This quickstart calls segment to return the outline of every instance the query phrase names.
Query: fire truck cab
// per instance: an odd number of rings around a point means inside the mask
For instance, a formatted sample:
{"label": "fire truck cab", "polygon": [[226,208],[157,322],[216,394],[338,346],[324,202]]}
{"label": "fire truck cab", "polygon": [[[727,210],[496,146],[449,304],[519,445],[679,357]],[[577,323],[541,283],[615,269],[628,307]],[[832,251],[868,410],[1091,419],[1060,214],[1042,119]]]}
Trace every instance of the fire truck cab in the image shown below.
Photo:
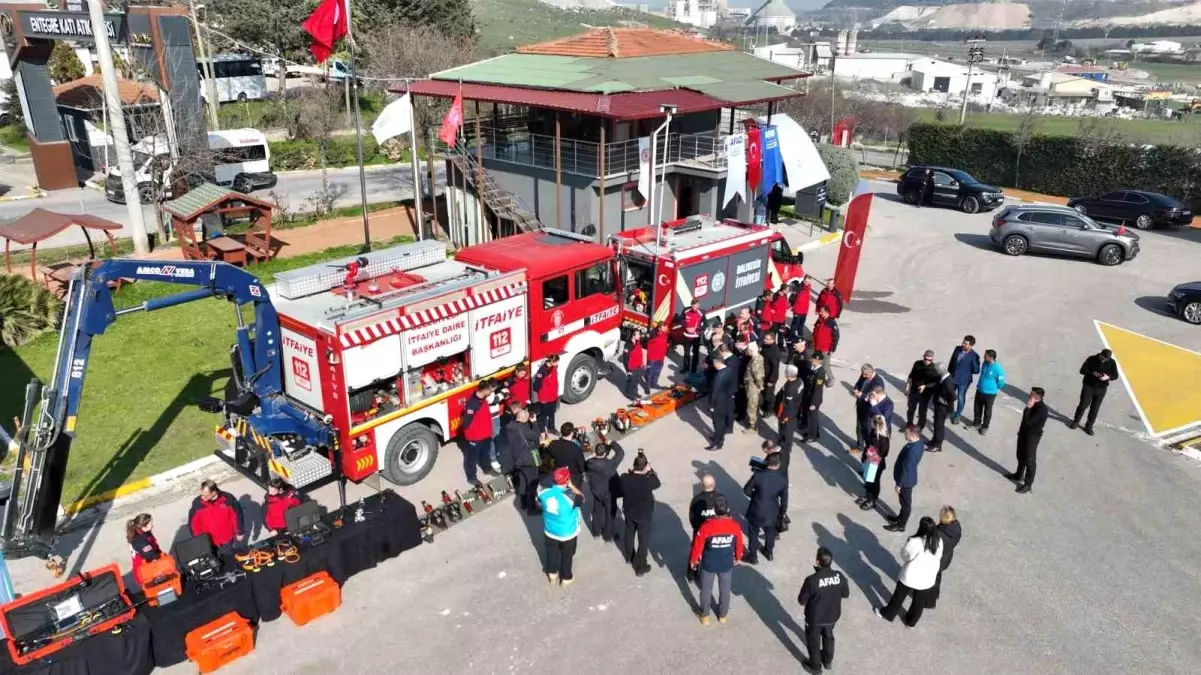
{"label": "fire truck cab", "polygon": [[700,215],[664,223],[660,233],[653,226],[616,234],[610,240],[620,262],[622,286],[622,318],[625,325],[646,326],[652,321],[661,322],[674,336],[684,310],[696,299],[707,318],[727,316],[745,306],[752,306],[765,290],[775,290],[803,277],[803,255],[793,252],[782,235],[768,226],[751,225],[732,220],[717,221],[707,216]]}

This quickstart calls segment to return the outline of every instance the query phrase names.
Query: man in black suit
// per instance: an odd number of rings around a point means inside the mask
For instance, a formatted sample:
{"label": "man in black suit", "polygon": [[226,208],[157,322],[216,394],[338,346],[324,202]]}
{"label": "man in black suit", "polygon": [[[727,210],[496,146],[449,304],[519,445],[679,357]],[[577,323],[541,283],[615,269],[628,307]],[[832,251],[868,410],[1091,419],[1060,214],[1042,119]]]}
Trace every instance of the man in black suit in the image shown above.
{"label": "man in black suit", "polygon": [[934,386],[939,382],[939,376],[934,367],[934,351],[926,350],[922,359],[914,362],[905,384],[905,392],[907,396],[907,410],[906,425],[914,425],[915,412],[918,419],[916,423],[919,429],[925,429],[928,419],[928,409],[934,393]]}
{"label": "man in black suit", "polygon": [[1041,387],[1032,387],[1018,431],[1017,444],[1017,470],[1005,477],[1018,483],[1016,493],[1025,494],[1030,492],[1035,478],[1037,461],[1037,450],[1048,416],[1048,409],[1043,400],[1045,393]]}
{"label": "man in black suit", "polygon": [[713,360],[715,372],[709,397],[712,414],[712,420],[714,429],[711,441],[705,450],[719,450],[723,448],[725,437],[732,431],[734,419],[735,405],[735,398],[738,386],[733,368],[728,367],[726,362],[730,355],[729,351],[723,348]]}
{"label": "man in black suit", "polygon": [[759,534],[761,530],[764,536],[763,555],[769,561],[774,560],[774,548],[777,531],[777,524],[782,513],[786,512],[788,504],[788,479],[779,471],[781,460],[780,453],[776,452],[768,455],[765,459],[766,468],[755,471],[744,487],[744,492],[750,499],[746,516],[749,532],[749,549],[742,562],[752,564],[758,564]]}
{"label": "man in black suit", "polygon": [[631,469],[619,478],[619,488],[625,525],[625,537],[623,541],[623,554],[627,562],[632,564],[637,576],[642,576],[652,570],[647,560],[655,500],[653,494],[661,485],[660,479],[650,465],[646,455],[639,449]]}
{"label": "man in black suit", "polygon": [[1078,404],[1072,422],[1067,426],[1076,430],[1086,410],[1088,414],[1083,431],[1090,436],[1094,434],[1093,428],[1108,387],[1110,383],[1119,379],[1116,363],[1113,359],[1111,350],[1103,349],[1102,351],[1087,358],[1079,370],[1083,380]]}
{"label": "man in black suit", "polygon": [[804,427],[801,443],[810,443],[818,440],[820,433],[820,410],[823,400],[826,379],[825,369],[823,365],[823,356],[819,353],[814,353],[810,358],[810,367],[802,388],[802,415]]}
{"label": "man in black suit", "polygon": [[801,415],[802,403],[802,382],[799,378],[799,373],[796,366],[789,365],[784,368],[786,380],[777,397],[778,401],[776,407],[778,422],[779,445],[781,453],[790,453],[793,442],[793,438],[797,430]]}
{"label": "man in black suit", "polygon": [[933,424],[933,433],[930,445],[927,449],[928,452],[940,452],[945,433],[946,422],[957,401],[957,388],[954,380],[947,371],[944,363],[940,362],[934,365],[934,369],[938,374],[939,379],[933,386],[934,391],[933,398],[934,409]]}

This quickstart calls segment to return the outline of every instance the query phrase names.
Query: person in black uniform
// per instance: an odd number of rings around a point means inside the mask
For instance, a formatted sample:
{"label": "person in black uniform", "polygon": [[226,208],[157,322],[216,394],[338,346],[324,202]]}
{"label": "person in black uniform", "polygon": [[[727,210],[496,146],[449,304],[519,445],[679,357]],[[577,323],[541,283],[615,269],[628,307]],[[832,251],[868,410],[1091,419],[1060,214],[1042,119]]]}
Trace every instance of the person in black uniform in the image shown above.
{"label": "person in black uniform", "polygon": [[575,441],[576,429],[572,423],[566,422],[560,426],[560,437],[551,441],[547,447],[547,452],[554,463],[552,469],[567,468],[570,472],[573,485],[582,492],[584,487],[583,477],[586,470],[586,461],[581,446]]}
{"label": "person in black uniform", "polygon": [[945,364],[938,362],[934,367],[939,379],[933,386],[934,390],[933,399],[934,408],[933,421],[933,432],[931,442],[925,451],[932,452],[941,452],[944,438],[946,422],[957,401],[957,387],[953,379],[946,369]]}
{"label": "person in black uniform", "polygon": [[595,456],[586,460],[586,473],[591,505],[589,519],[589,525],[593,538],[603,538],[605,542],[613,541],[616,507],[613,494],[619,467],[625,456],[624,450],[616,441],[607,443],[598,443],[594,450]]}
{"label": "person in black uniform", "polygon": [[713,426],[713,438],[705,450],[718,450],[723,449],[725,438],[732,430],[734,421],[735,401],[737,386],[734,369],[727,366],[726,360],[729,356],[728,352],[724,351],[718,353],[713,362],[715,370],[712,387],[709,396]]}
{"label": "person in black uniform", "polygon": [[1033,387],[1030,392],[1018,431],[1017,446],[1017,470],[1005,477],[1018,483],[1016,493],[1025,494],[1030,492],[1035,478],[1037,461],[1037,449],[1041,439],[1048,416],[1048,409],[1043,400],[1046,391],[1039,387]]}
{"label": "person in black uniform", "polygon": [[797,430],[802,408],[802,385],[797,367],[789,365],[785,367],[785,382],[779,393],[776,409],[778,422],[777,426],[779,441],[780,452],[790,455],[794,436]]}
{"label": "person in black uniform", "polygon": [[764,384],[760,398],[761,403],[760,408],[761,416],[765,418],[775,413],[776,387],[782,365],[786,356],[785,351],[778,343],[776,333],[769,331],[763,335],[763,344],[759,350],[764,362]]}
{"label": "person in black uniform", "polygon": [[779,452],[767,455],[765,459],[766,468],[755,471],[744,487],[744,494],[751,499],[746,514],[746,518],[749,529],[749,549],[742,561],[749,564],[758,564],[759,534],[761,530],[764,536],[763,555],[769,561],[774,560],[774,549],[777,527],[781,514],[787,511],[788,501],[787,489],[788,483],[787,479],[779,470],[781,459]]}
{"label": "person in black uniform", "polygon": [[841,572],[832,569],[833,558],[831,553],[826,547],[820,547],[817,552],[814,573],[806,578],[799,593],[798,602],[804,607],[805,633],[809,661],[802,664],[808,672],[819,673],[824,669],[831,669],[834,656],[835,641],[833,631],[835,625],[840,618],[842,601],[850,596],[849,582]]}
{"label": "person in black uniform", "polygon": [[805,429],[802,435],[801,443],[809,443],[817,441],[820,436],[819,422],[820,418],[820,410],[823,400],[825,384],[825,371],[822,364],[823,358],[820,353],[814,353],[810,359],[810,370],[803,386],[802,399],[802,411],[805,421]]}
{"label": "person in black uniform", "polygon": [[511,406],[513,419],[504,429],[503,433],[506,439],[501,454],[502,470],[510,474],[514,483],[515,498],[522,509],[530,515],[537,515],[540,510],[536,494],[538,485],[539,469],[539,431],[531,421],[529,409],[522,403],[518,402]]}
{"label": "person in black uniform", "polygon": [[716,489],[716,483],[714,477],[709,474],[703,474],[701,478],[701,490],[692,500],[689,507],[689,522],[692,529],[693,539],[700,527],[706,521],[715,516],[715,501],[717,497],[722,496]]}
{"label": "person in black uniform", "polygon": [[928,420],[928,408],[934,394],[935,388],[939,381],[939,375],[934,368],[934,351],[926,350],[922,359],[914,362],[905,384],[905,392],[907,396],[907,409],[906,426],[915,424],[914,419],[916,412],[918,419],[917,426],[924,430]]}
{"label": "person in black uniform", "polygon": [[1119,379],[1118,371],[1110,349],[1103,349],[1102,351],[1087,358],[1079,370],[1083,380],[1078,405],[1069,428],[1077,429],[1086,409],[1088,414],[1083,431],[1090,436],[1094,434],[1094,425],[1109,384]]}
{"label": "person in black uniform", "polygon": [[[620,477],[620,494],[625,522],[625,537],[622,543],[624,556],[627,562],[632,564],[637,576],[642,576],[651,570],[647,561],[648,545],[651,535],[652,519],[655,502],[653,492],[661,486],[660,480],[643,451],[639,450],[631,470]],[[636,550],[634,542],[636,535],[638,540]]]}

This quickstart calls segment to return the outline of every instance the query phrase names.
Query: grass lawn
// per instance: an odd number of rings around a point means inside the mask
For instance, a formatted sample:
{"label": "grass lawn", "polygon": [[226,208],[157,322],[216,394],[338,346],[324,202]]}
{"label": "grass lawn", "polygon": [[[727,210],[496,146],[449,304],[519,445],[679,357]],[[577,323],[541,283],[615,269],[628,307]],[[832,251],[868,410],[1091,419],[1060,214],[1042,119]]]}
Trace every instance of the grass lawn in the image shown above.
{"label": "grass lawn", "polygon": [[[1138,120],[1128,120],[1108,118],[1096,118],[1101,125],[1115,129],[1123,134],[1132,142],[1196,145],[1201,141],[1201,116],[1193,116],[1182,121]],[[1004,113],[967,113],[967,125],[1001,131],[1013,131],[1017,129],[1020,119],[1019,115]],[[1077,134],[1081,120],[1086,118],[1041,116],[1036,134],[1072,136]],[[936,122],[936,110],[932,109],[922,109],[920,118],[925,122]],[[958,123],[958,110],[947,111],[947,123]]]}
{"label": "grass lawn", "polygon": [[1135,61],[1130,63],[1130,68],[1147,71],[1158,82],[1171,83],[1175,82],[1192,83],[1201,83],[1201,64],[1167,63],[1148,61]]}
{"label": "grass lawn", "polygon": [[[213,433],[216,416],[201,412],[195,405],[198,397],[221,394],[230,370],[229,350],[234,338],[235,317],[231,304],[206,299],[143,315],[130,315],[119,320],[94,341],[79,417],[78,430],[67,471],[63,502],[71,502],[209,455],[214,448]],[[49,334],[15,351],[0,347],[0,373],[4,373],[4,386],[0,388],[0,417],[9,428],[13,417],[20,414],[26,382],[35,375],[45,383],[52,375],[58,334]],[[251,270],[267,283],[279,272],[357,253],[358,244],[259,264]],[[115,299],[118,308],[136,305],[149,298],[192,290],[188,286],[151,282],[139,282],[122,290]],[[393,245],[409,239],[399,238],[380,245]]]}
{"label": "grass lawn", "polygon": [[[218,116],[222,129],[245,128],[254,128],[262,130],[283,127],[281,101],[264,99],[242,102],[232,102],[223,103],[218,106]],[[368,125],[372,123],[389,101],[389,97],[386,93],[363,90],[360,94],[360,108],[363,124]],[[288,106],[294,110],[299,103],[289,97]],[[340,87],[336,90],[340,93],[344,91]],[[353,129],[353,121],[347,127]]]}
{"label": "grass lawn", "polygon": [[536,0],[476,0],[473,11],[478,32],[478,45],[485,56],[512,52],[516,46],[545,41],[580,33],[590,27],[597,27],[644,24],[654,27],[667,28],[679,25],[665,18],[622,8],[603,10],[568,10],[557,8]]}
{"label": "grass lawn", "polygon": [[0,145],[3,145],[23,153],[29,151],[29,145],[24,126],[20,125],[9,125],[0,127]]}

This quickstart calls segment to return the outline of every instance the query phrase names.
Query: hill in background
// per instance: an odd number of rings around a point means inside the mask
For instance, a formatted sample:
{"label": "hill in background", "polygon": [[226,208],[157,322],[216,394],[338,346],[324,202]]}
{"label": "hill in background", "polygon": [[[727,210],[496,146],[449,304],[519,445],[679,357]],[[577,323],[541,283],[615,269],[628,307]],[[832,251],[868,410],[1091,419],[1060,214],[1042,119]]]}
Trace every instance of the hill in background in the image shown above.
{"label": "hill in background", "polygon": [[577,34],[591,27],[648,25],[657,28],[678,28],[682,26],[663,17],[624,8],[596,9],[566,9],[550,5],[538,0],[476,0],[473,8],[480,51],[486,56],[511,52],[519,45],[541,42]]}

